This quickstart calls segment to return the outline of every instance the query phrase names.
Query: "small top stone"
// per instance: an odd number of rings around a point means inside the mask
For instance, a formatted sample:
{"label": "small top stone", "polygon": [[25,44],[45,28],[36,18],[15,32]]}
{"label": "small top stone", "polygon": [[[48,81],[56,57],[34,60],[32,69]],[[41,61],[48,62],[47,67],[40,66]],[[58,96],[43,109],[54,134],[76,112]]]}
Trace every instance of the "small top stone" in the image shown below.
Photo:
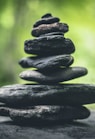
{"label": "small top stone", "polygon": [[52,14],[51,13],[47,13],[40,18],[47,18],[52,17]]}

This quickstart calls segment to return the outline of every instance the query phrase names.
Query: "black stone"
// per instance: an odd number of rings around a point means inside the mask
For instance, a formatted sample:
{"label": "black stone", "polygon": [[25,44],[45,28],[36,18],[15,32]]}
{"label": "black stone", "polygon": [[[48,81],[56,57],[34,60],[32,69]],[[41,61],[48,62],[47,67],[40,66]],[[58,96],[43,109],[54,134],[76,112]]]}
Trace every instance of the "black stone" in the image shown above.
{"label": "black stone", "polygon": [[59,69],[59,71],[47,73],[45,74],[46,73],[42,73],[36,70],[28,70],[21,72],[19,76],[21,77],[19,78],[25,79],[23,80],[33,81],[37,82],[41,84],[55,84],[59,82],[67,81],[73,79],[83,76],[87,74],[87,70],[86,68],[78,67],[71,67],[67,68],[63,68]]}
{"label": "black stone", "polygon": [[57,55],[60,54],[70,54],[74,52],[75,51],[75,47],[73,43],[70,39],[66,39],[62,37],[64,36],[60,35],[52,35],[54,36],[49,36],[39,37],[33,40],[29,40],[25,41],[25,44],[24,49],[26,53],[31,54],[37,54],[43,56]]}
{"label": "black stone", "polygon": [[19,85],[11,85],[5,86],[0,88],[0,102],[1,102],[5,103],[7,106],[14,107],[12,106],[17,107],[39,105],[62,105],[77,106],[87,104],[95,103],[95,85],[87,84],[66,84],[51,86],[53,85],[23,85],[17,84]]}
{"label": "black stone", "polygon": [[46,123],[51,124],[49,123],[54,123],[54,124],[56,123],[70,121],[78,119],[84,119],[89,117],[90,113],[88,109],[82,106],[77,107],[63,106],[34,106],[34,107],[30,109],[16,110],[14,109],[10,110],[9,116],[10,114],[11,119],[17,123],[22,123],[20,124],[24,123],[36,125],[41,124],[41,125]]}
{"label": "black stone", "polygon": [[45,14],[40,18],[47,18],[52,17],[52,14],[51,13],[47,13]]}
{"label": "black stone", "polygon": [[46,24],[50,24],[55,23],[60,21],[60,19],[56,17],[50,17],[46,18],[43,18],[37,21],[36,22],[33,26],[34,27],[38,27],[39,25]]}
{"label": "black stone", "polygon": [[54,32],[61,32],[66,33],[69,29],[67,28],[69,28],[67,24],[65,23],[61,23],[57,22],[57,23],[48,24],[44,24],[40,25],[37,27],[33,28],[32,32],[31,33],[33,36],[38,37],[43,34]]}
{"label": "black stone", "polygon": [[43,57],[45,58],[34,57],[30,57],[22,58],[19,62],[19,63],[23,68],[27,68],[32,67],[36,68],[41,71],[49,71],[58,69],[60,66],[66,66],[66,67],[70,66],[73,62],[74,60],[72,56],[68,55],[57,55],[59,56],[55,56],[45,57],[47,58]]}

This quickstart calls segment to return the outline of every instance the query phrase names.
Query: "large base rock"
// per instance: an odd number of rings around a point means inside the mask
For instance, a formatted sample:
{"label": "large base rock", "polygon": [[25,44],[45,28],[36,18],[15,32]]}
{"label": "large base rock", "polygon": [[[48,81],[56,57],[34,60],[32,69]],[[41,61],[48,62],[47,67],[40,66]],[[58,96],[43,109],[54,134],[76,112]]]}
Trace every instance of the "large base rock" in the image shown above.
{"label": "large base rock", "polygon": [[18,107],[22,106],[37,105],[71,105],[76,106],[86,104],[95,103],[95,85],[87,84],[71,84],[53,85],[30,85],[19,84],[17,85],[13,85],[5,86],[0,88],[0,102],[4,103],[8,105]]}
{"label": "large base rock", "polygon": [[47,126],[20,126],[12,123],[10,119],[6,117],[1,117],[0,115],[0,139],[95,139],[95,111],[91,111],[91,116],[89,118],[82,120],[78,120],[74,122],[65,123],[65,124],[61,122],[60,124]]}
{"label": "large base rock", "polygon": [[52,124],[71,121],[78,119],[83,119],[87,118],[90,114],[89,110],[86,108],[82,106],[77,107],[65,106],[35,106],[33,107],[34,106],[27,108],[19,109],[4,107],[0,107],[0,115],[3,115],[11,117],[12,120],[17,123],[21,124],[25,124],[25,123],[29,125],[29,124],[34,125],[36,125],[41,124],[39,125],[46,124]]}

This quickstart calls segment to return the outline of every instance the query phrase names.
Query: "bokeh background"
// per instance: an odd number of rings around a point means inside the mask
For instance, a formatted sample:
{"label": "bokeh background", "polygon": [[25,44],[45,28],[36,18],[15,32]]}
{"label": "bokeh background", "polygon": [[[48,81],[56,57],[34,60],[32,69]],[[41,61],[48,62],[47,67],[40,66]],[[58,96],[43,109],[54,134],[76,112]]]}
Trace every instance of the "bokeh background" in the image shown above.
{"label": "bokeh background", "polygon": [[70,28],[68,33],[66,33],[65,37],[69,38],[74,42],[76,49],[75,53],[71,55],[73,55],[75,60],[73,65],[71,66],[82,66],[87,68],[88,70],[88,75],[85,76],[74,80],[69,82],[80,83],[95,83],[95,0],[0,0],[0,86],[10,84],[19,83],[23,83],[26,81],[22,81],[19,77],[18,74],[24,70],[18,64],[19,59],[28,55],[24,53],[24,41],[28,39],[32,39],[33,38],[30,33],[33,25],[42,15],[46,13],[50,13],[54,16],[60,17],[61,21],[61,22],[68,23],[69,27]]}

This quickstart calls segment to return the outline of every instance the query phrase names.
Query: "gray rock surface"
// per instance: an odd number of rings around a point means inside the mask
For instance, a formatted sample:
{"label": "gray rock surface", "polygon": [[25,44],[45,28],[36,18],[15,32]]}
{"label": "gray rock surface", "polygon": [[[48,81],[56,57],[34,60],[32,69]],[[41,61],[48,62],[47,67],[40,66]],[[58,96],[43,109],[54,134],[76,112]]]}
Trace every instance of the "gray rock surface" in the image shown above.
{"label": "gray rock surface", "polygon": [[84,119],[89,117],[90,113],[88,109],[82,106],[75,107],[69,106],[49,106],[51,105],[47,106],[43,105],[44,106],[40,105],[42,106],[34,106],[27,108],[20,109],[4,107],[0,107],[0,115],[8,116],[11,117],[12,120],[17,123],[21,123],[23,124],[27,123],[29,126],[29,124],[34,125],[41,124],[39,125],[46,124],[50,124],[64,122],[72,121],[78,119]]}
{"label": "gray rock surface", "polygon": [[56,84],[60,82],[71,80],[85,75],[87,74],[87,69],[82,67],[70,67],[66,68],[61,68],[57,71],[55,71],[47,73],[42,73],[36,70],[28,70],[21,72],[19,76],[21,76],[19,77],[25,80],[32,81],[33,81],[37,82],[41,84]]}
{"label": "gray rock surface", "polygon": [[55,23],[60,21],[61,20],[57,17],[48,16],[50,17],[39,19],[41,20],[36,21],[36,22],[33,26],[33,27],[37,27],[42,24],[50,24]]}
{"label": "gray rock surface", "polygon": [[0,116],[9,116],[9,114],[12,109],[12,108],[5,106],[0,106]]}
{"label": "gray rock surface", "polygon": [[87,104],[95,103],[95,85],[87,84],[72,84],[54,85],[56,86],[48,85],[30,85],[19,84],[15,85],[11,85],[5,86],[0,88],[0,102],[5,103],[8,107],[8,105],[12,107],[14,106],[16,107],[38,105],[67,105],[76,106],[80,105]]}
{"label": "gray rock surface", "polygon": [[91,116],[89,118],[82,120],[78,120],[74,122],[70,122],[65,124],[63,123],[55,125],[45,126],[21,126],[13,124],[9,118],[5,117],[0,117],[0,139],[95,139],[95,111],[91,111]]}
{"label": "gray rock surface", "polygon": [[53,70],[53,71],[57,69],[61,66],[66,66],[66,67],[71,65],[72,64],[74,60],[72,56],[68,55],[56,55],[58,56],[42,57],[44,58],[34,57],[28,57],[22,58],[19,62],[20,65],[24,68],[34,67],[41,71],[49,71]]}
{"label": "gray rock surface", "polygon": [[62,32],[50,32],[52,33],[48,33],[40,35],[40,37],[45,36],[49,36],[56,35],[60,35],[64,36],[64,33]]}
{"label": "gray rock surface", "polygon": [[70,39],[66,39],[62,36],[64,35],[54,35],[50,36],[44,36],[36,38],[32,40],[26,40],[24,44],[24,49],[26,53],[31,54],[37,54],[43,56],[43,55],[46,56],[52,55],[65,54],[70,54],[74,52],[75,51],[75,47],[73,43]]}
{"label": "gray rock surface", "polygon": [[63,32],[64,33],[68,31],[69,29],[68,30],[68,25],[66,23],[62,23],[56,22],[58,23],[46,24],[42,24],[37,27],[33,28],[32,32],[31,33],[33,36],[38,37],[43,34],[49,33],[52,32]]}

